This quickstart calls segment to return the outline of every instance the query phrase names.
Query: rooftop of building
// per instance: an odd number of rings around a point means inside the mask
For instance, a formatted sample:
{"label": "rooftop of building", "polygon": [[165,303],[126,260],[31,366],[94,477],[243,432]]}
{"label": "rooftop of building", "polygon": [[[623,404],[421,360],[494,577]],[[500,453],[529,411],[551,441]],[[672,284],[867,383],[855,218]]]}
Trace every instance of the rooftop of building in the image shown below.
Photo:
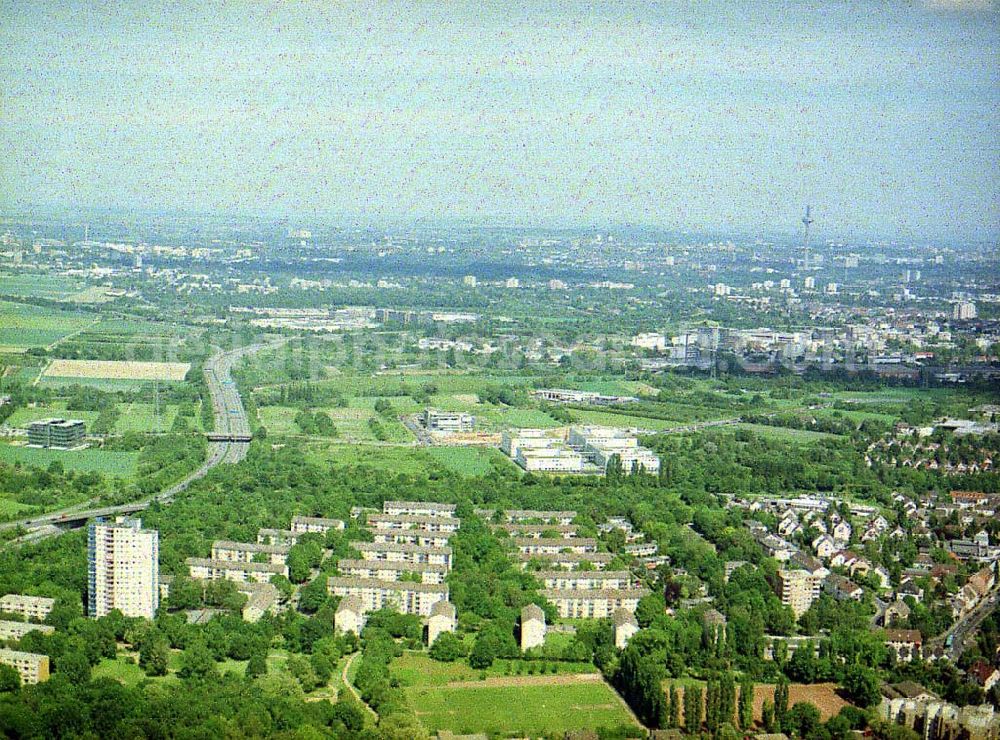
{"label": "rooftop of building", "polygon": [[285,574],[285,566],[279,564],[224,560],[191,557],[185,560],[185,564],[189,566],[202,567],[207,567],[218,570],[231,571],[258,572],[266,572],[276,574]]}
{"label": "rooftop of building", "polygon": [[276,554],[287,554],[291,548],[286,545],[272,545],[240,542],[225,540],[215,540],[212,546],[213,550],[217,549],[230,550]]}
{"label": "rooftop of building", "polygon": [[369,588],[390,591],[407,591],[431,593],[442,593],[448,595],[448,586],[444,584],[428,584],[403,581],[386,581],[378,579],[333,576],[328,578],[328,586],[351,588]]}

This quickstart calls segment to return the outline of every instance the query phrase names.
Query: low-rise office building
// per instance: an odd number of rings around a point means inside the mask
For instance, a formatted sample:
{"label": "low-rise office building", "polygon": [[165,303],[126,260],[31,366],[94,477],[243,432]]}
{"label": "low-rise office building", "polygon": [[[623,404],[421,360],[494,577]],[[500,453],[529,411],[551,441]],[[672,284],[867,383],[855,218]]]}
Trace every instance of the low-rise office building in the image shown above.
{"label": "low-rise office building", "polygon": [[85,422],[78,420],[69,420],[61,418],[50,418],[31,422],[28,426],[28,445],[37,447],[63,449],[71,449],[82,445],[86,432]]}
{"label": "low-rise office building", "polygon": [[228,580],[240,583],[241,582],[269,583],[274,575],[288,576],[288,569],[286,565],[273,563],[259,563],[251,562],[218,560],[207,558],[188,558],[185,562],[189,569],[189,574],[191,578],[203,580]]}
{"label": "low-rise office building", "polygon": [[378,610],[384,608],[392,608],[406,614],[418,614],[422,616],[429,616],[433,605],[439,601],[448,599],[449,591],[447,585],[428,584],[405,582],[390,582],[373,579],[342,577],[330,577],[327,582],[329,594],[342,597],[354,596],[359,599],[365,612]]}
{"label": "low-rise office building", "polygon": [[213,543],[211,559],[218,560],[246,562],[254,562],[266,558],[269,563],[284,565],[290,548],[286,545],[273,545],[250,543],[245,543],[223,540],[218,540]]}
{"label": "low-rise office building", "polygon": [[622,471],[627,474],[640,469],[647,473],[654,474],[659,472],[660,462],[658,457],[649,449],[639,446],[637,437],[616,428],[604,427],[575,427],[570,429],[567,442],[570,446],[581,451],[584,456],[602,470],[606,470],[612,459],[617,458],[620,462]]}
{"label": "low-rise office building", "polygon": [[425,409],[423,416],[423,425],[429,431],[447,433],[465,433],[473,431],[475,423],[475,417],[466,413],[441,411],[433,409]]}
{"label": "low-rise office building", "polygon": [[53,598],[15,594],[11,593],[0,597],[0,612],[20,615],[26,620],[44,621],[53,608],[55,602]]}
{"label": "low-rise office building", "polygon": [[442,564],[412,563],[398,561],[342,559],[337,564],[338,569],[344,576],[357,578],[372,579],[387,581],[399,581],[402,576],[416,574],[422,583],[437,584],[443,584],[449,571],[448,567]]}
{"label": "low-rise office building", "polygon": [[512,460],[527,472],[570,473],[582,473],[584,468],[584,458],[576,452],[568,448],[557,446],[532,447],[520,446]]}
{"label": "low-rise office building", "polygon": [[17,671],[20,677],[22,684],[27,685],[43,682],[49,678],[49,659],[47,655],[31,653],[8,649],[0,649],[0,664],[11,666]]}

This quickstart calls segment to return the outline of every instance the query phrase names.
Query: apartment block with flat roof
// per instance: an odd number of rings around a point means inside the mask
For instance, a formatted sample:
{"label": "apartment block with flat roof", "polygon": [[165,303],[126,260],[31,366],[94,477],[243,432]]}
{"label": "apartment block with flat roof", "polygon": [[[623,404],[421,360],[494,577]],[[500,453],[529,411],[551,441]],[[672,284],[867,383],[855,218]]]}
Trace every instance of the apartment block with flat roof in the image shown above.
{"label": "apartment block with flat roof", "polygon": [[189,574],[191,578],[203,580],[230,580],[238,583],[245,582],[269,583],[272,577],[276,575],[288,576],[288,568],[284,564],[221,560],[205,558],[187,558],[185,562],[189,569]]}
{"label": "apartment block with flat roof", "polygon": [[0,648],[0,664],[9,665],[17,671],[23,685],[35,684],[45,681],[49,678],[49,657],[45,655]]}
{"label": "apartment block with flat roof", "polygon": [[777,571],[777,594],[785,605],[790,606],[797,620],[805,613],[819,595],[824,579],[806,570],[781,570]]}
{"label": "apartment block with flat roof", "polygon": [[421,583],[434,584],[443,584],[450,569],[445,565],[441,564],[434,565],[422,563],[393,562],[385,560],[367,560],[341,559],[337,565],[338,569],[344,576],[387,581],[400,581],[404,576],[413,575],[419,577]]}
{"label": "apartment block with flat roof", "polygon": [[265,560],[273,564],[285,565],[290,547],[286,545],[273,545],[235,542],[224,540],[216,540],[212,545],[211,559],[218,560],[250,562],[260,562]]}
{"label": "apartment block with flat roof", "polygon": [[578,553],[597,553],[597,540],[592,538],[532,538],[512,538],[513,544],[519,551],[530,555],[543,554]]}
{"label": "apartment block with flat roof", "polygon": [[602,553],[598,552],[588,553],[537,553],[519,552],[514,554],[514,558],[522,569],[526,569],[531,563],[539,563],[546,569],[560,568],[568,570],[577,570],[585,563],[598,570],[604,570],[614,557],[609,553]]}
{"label": "apartment block with flat roof", "polygon": [[637,607],[639,600],[650,593],[649,589],[642,588],[573,590],[546,589],[541,594],[558,609],[561,618],[588,618],[593,619],[610,618],[617,609],[624,609],[633,613]]}
{"label": "apartment block with flat roof", "polygon": [[512,536],[526,538],[540,538],[544,536],[567,538],[575,537],[577,529],[574,525],[542,524],[505,523],[507,524],[491,525],[494,530],[502,530]]}
{"label": "apartment block with flat roof", "polygon": [[139,518],[119,517],[114,524],[98,520],[90,525],[88,531],[88,614],[93,617],[103,616],[118,608],[125,616],[154,619],[159,602],[158,531],[143,528]]}
{"label": "apartment block with flat roof", "polygon": [[264,544],[286,546],[290,547],[297,544],[300,534],[289,530],[283,530],[267,528],[262,528],[258,530],[257,540],[258,544]]}
{"label": "apartment block with flat roof", "polygon": [[362,558],[366,560],[384,560],[392,562],[402,562],[406,563],[444,565],[450,568],[452,561],[452,549],[448,547],[431,547],[416,545],[387,542],[351,542],[350,547],[360,553]]}
{"label": "apartment block with flat roof", "polygon": [[451,532],[430,532],[422,530],[374,530],[372,534],[374,542],[379,543],[409,544],[425,547],[434,547],[439,548],[447,546],[451,537]]}
{"label": "apartment block with flat roof", "polygon": [[378,610],[384,608],[392,608],[406,614],[418,614],[425,617],[430,616],[432,608],[438,601],[447,600],[449,591],[446,585],[429,584],[406,582],[388,582],[375,579],[340,577],[331,577],[327,580],[329,594],[341,597],[358,597],[365,612]]}
{"label": "apartment block with flat roof", "polygon": [[[573,522],[577,515],[576,511],[566,510],[562,511],[550,510],[505,510],[500,512],[503,521],[509,523],[523,523],[569,525]],[[490,521],[494,519],[496,510],[492,509],[478,508],[474,512],[479,516]]]}
{"label": "apartment block with flat roof", "polygon": [[461,522],[458,518],[442,516],[410,515],[382,514],[374,513],[367,517],[368,528],[374,531],[407,530],[418,530],[436,533],[442,532],[451,533],[458,531]]}
{"label": "apartment block with flat roof", "polygon": [[454,504],[448,504],[429,502],[399,501],[386,501],[383,505],[383,513],[393,515],[427,516],[436,517],[453,517],[456,508]]}
{"label": "apartment block with flat roof", "polygon": [[531,574],[539,580],[545,589],[566,590],[591,590],[624,589],[630,587],[633,581],[628,571],[579,571],[552,570],[548,571],[537,571]]}
{"label": "apartment block with flat roof", "polygon": [[0,640],[19,640],[23,637],[31,632],[36,631],[46,635],[54,633],[54,627],[35,623],[0,620]]}
{"label": "apartment block with flat roof", "polygon": [[296,534],[315,533],[324,534],[331,529],[340,531],[345,529],[345,524],[342,520],[325,518],[300,516],[294,516],[291,521],[291,531]]}
{"label": "apartment block with flat roof", "polygon": [[51,598],[16,594],[11,593],[0,597],[0,612],[20,615],[26,620],[44,621],[53,608],[55,600]]}

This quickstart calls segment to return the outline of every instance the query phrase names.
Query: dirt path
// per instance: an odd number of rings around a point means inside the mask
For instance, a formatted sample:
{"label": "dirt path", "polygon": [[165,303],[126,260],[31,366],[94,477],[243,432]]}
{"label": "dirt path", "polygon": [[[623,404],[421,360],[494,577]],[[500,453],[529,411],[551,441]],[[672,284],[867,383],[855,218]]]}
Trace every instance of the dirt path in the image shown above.
{"label": "dirt path", "polygon": [[379,717],[373,708],[363,701],[359,693],[348,678],[348,672],[355,659],[360,656],[360,652],[356,652],[350,656],[344,665],[341,676],[342,681],[345,686],[359,703],[366,709],[377,722]]}

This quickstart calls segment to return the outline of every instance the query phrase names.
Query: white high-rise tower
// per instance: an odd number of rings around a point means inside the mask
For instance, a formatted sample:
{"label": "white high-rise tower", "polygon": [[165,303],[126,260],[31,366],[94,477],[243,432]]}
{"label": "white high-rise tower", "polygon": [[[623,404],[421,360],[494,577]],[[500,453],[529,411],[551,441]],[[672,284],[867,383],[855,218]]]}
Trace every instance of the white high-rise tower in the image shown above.
{"label": "white high-rise tower", "polygon": [[120,517],[112,524],[99,520],[90,525],[88,534],[88,614],[92,617],[104,616],[114,609],[118,609],[127,617],[154,618],[159,602],[158,531],[142,529],[141,519]]}

